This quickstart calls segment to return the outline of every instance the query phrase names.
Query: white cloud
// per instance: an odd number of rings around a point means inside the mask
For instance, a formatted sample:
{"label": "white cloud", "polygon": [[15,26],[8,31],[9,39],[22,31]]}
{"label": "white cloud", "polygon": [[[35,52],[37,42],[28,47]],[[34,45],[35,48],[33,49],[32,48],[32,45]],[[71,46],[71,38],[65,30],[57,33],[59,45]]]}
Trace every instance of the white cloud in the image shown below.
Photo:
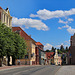
{"label": "white cloud", "polygon": [[58,29],[66,28],[69,28],[71,26],[68,25],[64,25],[66,26],[58,27]]}
{"label": "white cloud", "polygon": [[58,29],[67,28],[67,30],[70,34],[74,34],[75,33],[75,29],[74,29],[70,26],[66,24],[73,22],[71,21],[74,21],[74,19],[70,18],[68,18],[67,21],[64,21],[60,19],[59,20],[58,22],[61,23],[65,24],[65,26],[59,27],[58,28]]}
{"label": "white cloud", "polygon": [[58,29],[62,29],[62,27],[58,27]]}
{"label": "white cloud", "polygon": [[68,18],[69,23],[70,22],[75,20],[71,18]]}
{"label": "white cloud", "polygon": [[25,28],[29,28],[30,27],[38,29],[36,30],[41,30],[45,31],[49,30],[48,26],[45,24],[40,20],[33,19],[29,18],[30,19],[26,18],[19,18],[19,19],[15,17],[13,17],[12,22],[13,26],[21,26],[21,27],[25,26]]}
{"label": "white cloud", "polygon": [[69,41],[65,41],[65,43],[70,44],[70,39]]}
{"label": "white cloud", "polygon": [[49,49],[49,51],[52,47],[52,45],[48,43],[44,45],[44,49],[46,50]]}
{"label": "white cloud", "polygon": [[60,47],[62,44],[65,49],[65,47],[69,47],[69,45],[62,43],[60,44],[55,46],[56,48],[60,48]]}
{"label": "white cloud", "polygon": [[68,18],[67,21],[62,21],[64,20],[59,19],[58,23],[60,23],[67,24],[72,22],[73,21],[75,20],[71,18]]}
{"label": "white cloud", "polygon": [[71,27],[70,26],[67,30],[70,34],[74,34],[75,33],[75,29],[74,29]]}
{"label": "white cloud", "polygon": [[67,24],[68,22],[69,21],[64,21],[60,19],[59,20],[58,22],[60,23]]}
{"label": "white cloud", "polygon": [[67,28],[67,30],[70,34],[74,34],[75,33],[75,29],[74,29],[70,26],[68,25],[64,25],[66,26],[58,27],[58,29]]}
{"label": "white cloud", "polygon": [[37,14],[31,14],[30,17],[39,17],[41,19],[45,20],[53,18],[57,18],[64,17],[71,15],[75,15],[75,8],[73,8],[71,9],[66,11],[65,9],[65,11],[61,10],[51,11],[45,9],[37,11]]}

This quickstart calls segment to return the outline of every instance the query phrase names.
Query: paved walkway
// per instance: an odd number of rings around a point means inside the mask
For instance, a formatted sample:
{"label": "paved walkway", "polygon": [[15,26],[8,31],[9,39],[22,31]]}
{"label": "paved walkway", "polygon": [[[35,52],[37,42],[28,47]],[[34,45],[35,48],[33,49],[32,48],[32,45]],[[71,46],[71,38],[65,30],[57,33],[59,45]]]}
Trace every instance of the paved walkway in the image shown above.
{"label": "paved walkway", "polygon": [[63,66],[57,71],[55,75],[75,75],[75,66],[73,65],[71,66]]}

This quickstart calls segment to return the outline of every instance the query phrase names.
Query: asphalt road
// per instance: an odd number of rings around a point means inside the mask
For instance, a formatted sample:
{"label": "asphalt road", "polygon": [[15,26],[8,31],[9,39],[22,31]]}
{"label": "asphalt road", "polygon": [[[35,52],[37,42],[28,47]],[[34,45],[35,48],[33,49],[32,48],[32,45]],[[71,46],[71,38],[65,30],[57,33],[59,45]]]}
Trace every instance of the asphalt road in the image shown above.
{"label": "asphalt road", "polygon": [[22,67],[10,69],[8,69],[0,71],[0,75],[55,75],[56,73],[60,68],[60,66],[52,66],[49,65],[45,66],[34,66]]}
{"label": "asphalt road", "polygon": [[59,69],[55,75],[75,75],[75,65],[66,65],[68,66],[63,66]]}

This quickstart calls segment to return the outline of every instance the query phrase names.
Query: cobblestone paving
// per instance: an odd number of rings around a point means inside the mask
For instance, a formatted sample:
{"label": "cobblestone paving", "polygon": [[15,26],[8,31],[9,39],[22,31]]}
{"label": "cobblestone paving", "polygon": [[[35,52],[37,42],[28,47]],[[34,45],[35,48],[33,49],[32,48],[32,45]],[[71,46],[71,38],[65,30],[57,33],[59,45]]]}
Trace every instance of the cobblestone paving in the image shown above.
{"label": "cobblestone paving", "polygon": [[75,75],[75,66],[73,65],[71,66],[63,66],[57,71],[55,75]]}

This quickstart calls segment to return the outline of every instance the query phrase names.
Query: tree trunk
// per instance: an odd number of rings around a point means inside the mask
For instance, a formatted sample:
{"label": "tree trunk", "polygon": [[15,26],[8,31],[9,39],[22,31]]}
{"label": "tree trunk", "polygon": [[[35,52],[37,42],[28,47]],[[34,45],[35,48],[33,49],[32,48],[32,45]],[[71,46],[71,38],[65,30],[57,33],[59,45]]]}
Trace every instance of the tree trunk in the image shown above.
{"label": "tree trunk", "polygon": [[0,67],[2,67],[2,57],[0,57]]}
{"label": "tree trunk", "polygon": [[8,56],[8,66],[10,66],[10,56]]}
{"label": "tree trunk", "polygon": [[12,56],[12,65],[15,65],[15,58],[16,57]]}

